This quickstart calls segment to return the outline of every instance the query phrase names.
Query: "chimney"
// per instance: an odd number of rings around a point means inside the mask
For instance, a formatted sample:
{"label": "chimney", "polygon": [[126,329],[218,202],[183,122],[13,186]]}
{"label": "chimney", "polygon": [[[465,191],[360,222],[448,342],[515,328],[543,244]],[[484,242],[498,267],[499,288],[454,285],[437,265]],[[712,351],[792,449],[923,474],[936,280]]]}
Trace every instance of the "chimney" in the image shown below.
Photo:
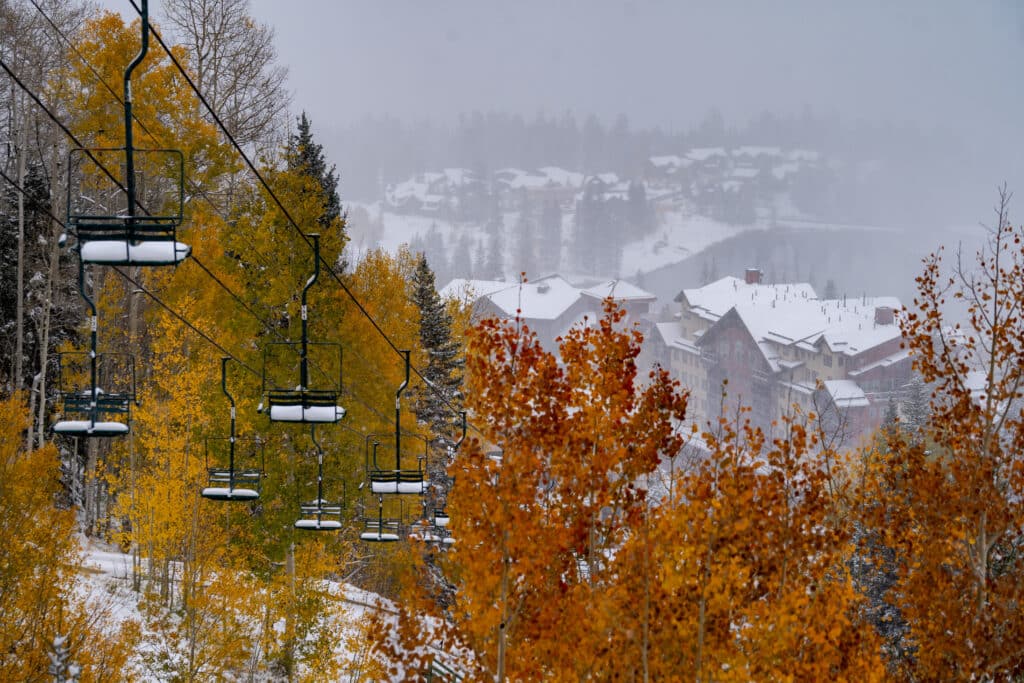
{"label": "chimney", "polygon": [[876,325],[890,325],[894,323],[894,311],[891,307],[885,306],[875,306],[874,321]]}
{"label": "chimney", "polygon": [[745,272],[745,280],[746,284],[761,284],[762,280],[762,271],[757,268],[747,268]]}

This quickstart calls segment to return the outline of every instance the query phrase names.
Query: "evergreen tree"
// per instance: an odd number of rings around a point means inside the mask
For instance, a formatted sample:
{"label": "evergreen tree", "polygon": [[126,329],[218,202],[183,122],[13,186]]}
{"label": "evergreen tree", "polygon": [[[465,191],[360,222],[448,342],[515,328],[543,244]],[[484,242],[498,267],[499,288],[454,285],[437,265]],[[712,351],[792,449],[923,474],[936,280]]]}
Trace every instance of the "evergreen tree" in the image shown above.
{"label": "evergreen tree", "polygon": [[482,267],[482,275],[483,279],[496,280],[503,280],[505,271],[504,264],[505,248],[503,236],[501,232],[496,232],[491,236],[485,262]]}
{"label": "evergreen tree", "polygon": [[915,442],[920,438],[930,419],[930,401],[927,388],[919,375],[915,373],[905,388],[906,393],[901,407],[905,429],[911,440]]}
{"label": "evergreen tree", "polygon": [[473,264],[470,245],[470,239],[468,235],[463,234],[458,241],[453,252],[450,273],[452,278],[460,277],[465,278],[471,278],[473,274]]}
{"label": "evergreen tree", "polygon": [[524,202],[515,228],[516,238],[516,251],[512,268],[517,272],[526,272],[533,273],[539,270],[536,255],[535,224],[528,204]]}
{"label": "evergreen tree", "polygon": [[562,213],[558,201],[550,200],[544,203],[540,219],[540,234],[537,266],[539,274],[547,274],[557,272],[561,264],[562,232]]}
{"label": "evergreen tree", "polygon": [[457,413],[462,408],[462,360],[460,345],[452,336],[452,319],[436,290],[435,276],[424,254],[419,254],[413,276],[413,300],[420,313],[419,328],[420,345],[427,355],[425,367],[422,372],[426,384],[416,387],[413,393],[413,409],[420,424],[430,430],[435,453],[441,453],[443,457],[433,457],[428,463],[428,473],[431,483],[431,495],[437,496],[433,503],[443,503],[451,486],[446,472],[457,426]]}
{"label": "evergreen tree", "polygon": [[289,135],[286,157],[288,171],[297,171],[315,180],[319,185],[322,198],[323,210],[317,221],[321,230],[329,230],[335,221],[341,221],[343,230],[347,215],[343,210],[338,192],[339,179],[333,164],[328,168],[324,155],[322,145],[315,141],[311,132],[311,123],[304,111],[297,119],[297,132]]}

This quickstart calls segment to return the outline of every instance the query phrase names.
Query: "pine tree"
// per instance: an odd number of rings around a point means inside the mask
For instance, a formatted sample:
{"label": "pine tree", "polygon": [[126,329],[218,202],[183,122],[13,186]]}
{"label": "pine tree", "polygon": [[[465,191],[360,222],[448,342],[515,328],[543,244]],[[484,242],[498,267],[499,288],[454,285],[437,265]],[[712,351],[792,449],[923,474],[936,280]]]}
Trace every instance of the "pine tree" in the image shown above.
{"label": "pine tree", "polygon": [[538,267],[536,254],[535,225],[529,206],[524,202],[517,222],[515,231],[517,240],[516,247],[516,253],[513,265],[516,271],[534,272]]}
{"label": "pine tree", "polygon": [[315,180],[319,185],[322,198],[323,210],[317,222],[322,230],[328,230],[335,221],[342,220],[342,230],[347,215],[343,210],[338,192],[339,179],[336,172],[336,166],[332,164],[328,169],[321,144],[315,142],[311,130],[311,123],[304,111],[297,119],[297,133],[290,134],[286,152],[287,168],[291,171],[297,171]]}
{"label": "pine tree", "polygon": [[[463,363],[458,342],[452,336],[452,319],[436,290],[435,277],[425,255],[419,254],[413,278],[413,300],[420,312],[419,334],[421,346],[427,354],[423,375],[429,386],[419,386],[414,399],[414,410],[420,423],[429,427],[434,436],[436,444],[444,454],[452,442],[456,413],[461,405],[462,369]],[[437,480],[444,477],[444,466],[431,475],[438,474]]]}
{"label": "pine tree", "polygon": [[920,438],[923,431],[927,426],[930,418],[930,411],[928,391],[920,376],[916,372],[905,387],[906,393],[901,405],[905,429],[912,441]]}
{"label": "pine tree", "polygon": [[562,211],[557,201],[551,200],[544,203],[540,219],[540,234],[538,260],[538,274],[545,274],[557,272],[561,264],[562,234]]}

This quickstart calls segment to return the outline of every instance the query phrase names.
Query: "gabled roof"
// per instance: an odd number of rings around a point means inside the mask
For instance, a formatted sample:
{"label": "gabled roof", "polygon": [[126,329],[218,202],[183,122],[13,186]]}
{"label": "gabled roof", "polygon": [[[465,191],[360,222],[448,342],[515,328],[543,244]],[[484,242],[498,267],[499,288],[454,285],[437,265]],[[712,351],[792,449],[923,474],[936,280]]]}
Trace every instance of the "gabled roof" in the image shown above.
{"label": "gabled roof", "polygon": [[818,300],[812,287],[805,283],[782,285],[749,284],[735,277],[726,277],[703,287],[684,290],[677,299],[689,306],[692,313],[715,324],[732,311],[747,329],[774,371],[781,367],[775,348],[782,346],[792,346],[813,352],[824,346],[830,351],[852,356],[899,337],[901,333],[897,324],[875,324],[875,308],[882,307],[900,310],[900,301],[894,297],[870,297],[828,300]]}
{"label": "gabled roof", "polygon": [[772,156],[781,156],[781,149],[776,146],[741,146],[732,151],[732,156],[747,156],[751,157]]}
{"label": "gabled roof", "polygon": [[713,322],[721,317],[731,308],[742,301],[763,302],[769,304],[773,301],[786,300],[817,300],[817,295],[811,285],[806,283],[778,284],[748,284],[742,279],[731,276],[727,276],[702,287],[685,289],[676,297],[676,301],[683,301],[698,315]]}
{"label": "gabled roof", "polygon": [[710,148],[695,148],[690,150],[686,153],[686,157],[695,161],[701,162],[713,157],[726,157],[727,155],[726,151],[720,147],[714,147]]}
{"label": "gabled roof", "polygon": [[837,408],[865,407],[871,405],[865,393],[856,382],[849,380],[827,380],[823,382],[826,391]]}
{"label": "gabled roof", "polygon": [[451,281],[439,291],[439,295],[445,299],[454,298],[474,301],[510,286],[510,283],[503,281],[479,280],[456,278]]}
{"label": "gabled roof", "polygon": [[673,170],[690,166],[694,163],[693,159],[681,157],[676,155],[663,155],[661,156],[653,156],[649,158],[651,165],[659,169]]}
{"label": "gabled roof", "polygon": [[653,302],[657,299],[655,295],[627,282],[620,280],[611,280],[583,290],[581,294],[602,300],[610,296],[617,301]]}
{"label": "gabled roof", "polygon": [[509,316],[517,315],[526,319],[534,319],[553,320],[558,318],[581,297],[580,291],[557,274],[521,284],[517,283],[490,294],[487,298],[504,313]]}

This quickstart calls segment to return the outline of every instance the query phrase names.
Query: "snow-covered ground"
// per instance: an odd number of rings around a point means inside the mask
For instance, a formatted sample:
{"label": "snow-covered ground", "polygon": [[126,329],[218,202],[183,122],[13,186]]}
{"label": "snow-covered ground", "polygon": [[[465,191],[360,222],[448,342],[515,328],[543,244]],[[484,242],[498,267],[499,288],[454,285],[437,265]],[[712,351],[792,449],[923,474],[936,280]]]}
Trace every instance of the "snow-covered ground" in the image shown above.
{"label": "snow-covered ground", "polygon": [[[756,221],[748,225],[727,224],[696,212],[690,203],[684,201],[668,209],[659,210],[656,228],[647,236],[627,242],[622,249],[619,273],[597,274],[603,277],[629,278],[677,263],[703,251],[716,243],[749,231],[765,230],[777,225],[822,230],[848,229],[885,230],[874,226],[854,226],[810,219],[800,214],[785,195],[775,196],[773,208],[758,208]],[[454,222],[438,217],[394,213],[386,210],[382,202],[366,203],[349,203],[350,260],[355,262],[370,249],[381,248],[393,254],[403,245],[413,244],[442,245],[450,261],[459,242],[466,240],[474,259],[487,250],[488,235],[479,223]],[[514,261],[516,255],[518,212],[503,213],[505,268],[505,280],[514,280],[525,270],[532,280],[551,273],[536,272]],[[573,240],[574,214],[567,211],[563,216],[561,262],[557,271],[571,280],[593,279],[595,274],[580,274],[573,271],[571,253]],[[472,273],[452,272],[452,277],[471,277]]]}
{"label": "snow-covered ground", "polygon": [[[90,610],[103,610],[108,631],[112,633],[122,624],[129,621],[146,624],[140,605],[142,595],[132,590],[132,557],[113,547],[82,538],[83,556],[76,593],[90,603]],[[357,637],[371,612],[382,613],[387,621],[395,613],[393,604],[378,595],[347,584],[328,582],[327,586],[331,593],[340,596],[343,607],[340,626],[343,637],[337,640],[336,653],[347,671],[346,680],[370,680],[359,673],[364,667],[367,655],[365,648],[354,649],[352,644],[362,640]],[[143,625],[142,640],[136,652],[130,657],[125,677],[141,681],[154,681],[163,680],[146,662],[147,656],[166,649],[159,641],[159,637]],[[256,680],[274,680],[268,673],[261,677],[257,676]],[[273,627],[283,629],[283,622]],[[247,677],[239,675],[240,680]]]}

